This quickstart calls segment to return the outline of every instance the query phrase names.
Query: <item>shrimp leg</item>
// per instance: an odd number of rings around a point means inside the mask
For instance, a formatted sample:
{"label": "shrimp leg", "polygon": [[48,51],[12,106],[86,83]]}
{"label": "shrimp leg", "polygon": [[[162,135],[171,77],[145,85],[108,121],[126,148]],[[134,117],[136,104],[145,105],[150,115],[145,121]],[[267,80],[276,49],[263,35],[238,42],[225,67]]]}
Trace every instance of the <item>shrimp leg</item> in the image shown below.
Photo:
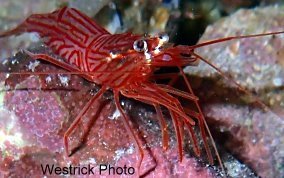
{"label": "shrimp leg", "polygon": [[[206,153],[210,163],[213,164],[213,158],[207,142],[205,129],[205,127],[207,131],[210,138],[217,157],[222,170],[224,170],[223,164],[222,164],[220,156],[217,150],[216,145],[210,132],[206,122],[200,106],[198,102],[198,98],[194,93],[191,86],[186,77],[181,67],[178,67],[180,71],[180,73],[183,78],[188,89],[190,93],[182,91],[179,90],[168,85],[159,84],[159,87],[166,92],[172,94],[176,95],[194,102],[198,110],[198,112],[192,111],[191,109],[185,108],[185,112],[189,115],[197,119],[198,119],[198,123],[202,138],[205,147]],[[194,145],[194,151],[196,155],[200,155],[200,150],[197,143],[196,137],[192,128],[190,124],[186,123],[186,126],[189,131],[190,135],[190,138]]]}
{"label": "shrimp leg", "polygon": [[131,127],[129,123],[129,119],[127,115],[125,113],[120,104],[119,99],[119,91],[115,90],[114,93],[114,97],[116,106],[122,116],[122,120],[124,125],[127,130],[127,131],[130,135],[135,141],[136,145],[139,150],[140,156],[138,162],[138,170],[140,170],[140,169],[144,155],[144,152],[141,144],[137,136]]}
{"label": "shrimp leg", "polygon": [[[195,112],[189,109],[185,109],[187,114],[198,119],[198,123],[201,133],[207,155],[208,158],[210,163],[213,164],[213,158],[208,145],[206,137],[206,133],[205,130],[204,125],[206,126],[205,119],[202,113],[200,106],[198,102],[199,99],[195,95],[193,92],[192,88],[180,66],[179,68],[180,72],[183,78],[190,93],[182,91],[179,90],[168,85],[159,84],[159,87],[166,92],[169,93],[176,95],[189,100],[193,101],[196,106],[198,110],[198,113]],[[197,146],[197,142],[195,138],[193,130],[187,124],[187,128],[189,129],[190,136],[192,139],[193,144],[194,142],[195,148],[195,152],[198,156],[200,153],[199,149]],[[215,151],[218,149],[215,149],[215,143],[212,143],[215,150]],[[210,138],[213,139],[211,135],[208,131],[209,135]],[[217,157],[219,157],[219,155],[217,152]],[[207,131],[208,129],[206,128]]]}
{"label": "shrimp leg", "polygon": [[156,111],[160,126],[162,134],[162,141],[163,149],[166,150],[167,150],[169,146],[168,143],[169,137],[167,128],[167,124],[163,115],[160,105],[157,103],[152,103],[151,101],[151,103],[147,101],[141,99],[138,101],[140,101],[147,104],[152,105],[153,105]]}
{"label": "shrimp leg", "polygon": [[187,116],[178,100],[162,90],[160,87],[154,84],[150,83],[147,83],[142,85],[141,84],[137,84],[127,89],[122,90],[122,94],[127,97],[135,99],[143,102],[150,103],[155,106],[156,105],[161,105],[167,108],[170,112],[174,125],[176,133],[178,143],[179,157],[180,161],[182,161],[182,154],[183,156],[182,149],[182,130],[178,128],[182,127],[183,123],[186,122],[190,125],[194,125],[195,122],[188,116]]}
{"label": "shrimp leg", "polygon": [[[212,136],[206,121],[200,106],[197,99],[192,99],[192,100],[195,104],[198,110],[198,119],[199,125],[201,132],[202,138],[204,142],[205,147],[208,158],[211,164],[212,162],[213,164],[213,160],[211,152],[209,149],[208,144],[206,138],[205,128],[207,128],[206,129],[210,138],[219,163],[223,172],[225,173],[225,170],[220,156],[218,151],[214,140]],[[195,95],[189,82],[184,72],[180,66],[179,68],[180,72],[183,78],[190,93],[190,94],[195,96]],[[205,127],[204,129],[204,125]]]}
{"label": "shrimp leg", "polygon": [[168,143],[169,137],[167,129],[167,125],[162,112],[160,105],[157,104],[153,104],[155,108],[156,112],[158,116],[159,121],[161,128],[162,135],[162,139],[163,149],[166,150],[167,150],[169,146]]}
{"label": "shrimp leg", "polygon": [[75,119],[71,125],[65,133],[63,138],[64,142],[65,150],[67,155],[70,156],[69,151],[68,138],[72,132],[78,125],[82,118],[86,113],[88,110],[99,97],[103,95],[106,90],[105,86],[104,88],[103,86],[88,102],[81,111]]}

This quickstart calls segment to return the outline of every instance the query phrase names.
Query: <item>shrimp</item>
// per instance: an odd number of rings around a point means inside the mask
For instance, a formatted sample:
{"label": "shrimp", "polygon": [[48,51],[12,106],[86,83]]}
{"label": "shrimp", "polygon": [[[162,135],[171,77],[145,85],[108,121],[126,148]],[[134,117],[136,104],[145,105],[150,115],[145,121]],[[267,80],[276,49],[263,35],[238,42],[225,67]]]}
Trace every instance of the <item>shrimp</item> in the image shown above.
{"label": "shrimp", "polygon": [[[162,134],[162,146],[165,151],[169,146],[169,136],[166,122],[161,107],[165,108],[169,111],[174,127],[177,140],[177,144],[179,155],[179,160],[182,161],[183,153],[183,133],[184,127],[186,127],[193,145],[193,149],[196,155],[200,156],[201,152],[197,141],[197,137],[193,130],[193,126],[197,125],[201,131],[201,135],[209,162],[213,165],[213,158],[207,140],[207,136],[209,136],[221,166],[224,171],[222,163],[214,142],[207,125],[199,103],[185,74],[181,68],[185,66],[196,66],[200,60],[205,62],[227,78],[232,79],[206,59],[194,52],[195,49],[208,45],[236,39],[257,37],[269,35],[275,35],[284,33],[284,31],[252,35],[229,37],[205,42],[191,46],[179,45],[175,46],[169,43],[169,37],[165,34],[160,34],[156,36],[149,36],[137,35],[129,33],[115,34],[111,34],[93,21],[88,17],[76,9],[64,7],[48,14],[34,14],[30,16],[22,23],[12,30],[0,33],[0,37],[4,37],[14,35],[18,35],[25,32],[37,32],[43,40],[45,44],[51,48],[55,54],[62,58],[63,60],[57,58],[51,55],[43,53],[35,53],[27,50],[23,50],[33,59],[39,59],[50,63],[80,76],[90,82],[102,86],[99,90],[86,104],[65,133],[63,138],[65,151],[68,156],[72,156],[72,151],[69,150],[68,138],[77,127],[92,105],[107,91],[112,91],[114,95],[114,101],[117,108],[122,117],[122,121],[128,133],[132,138],[136,145],[139,151],[138,170],[140,169],[144,156],[144,151],[138,136],[130,125],[130,120],[120,103],[120,95],[152,105],[155,109],[160,123]],[[188,92],[181,91],[169,85],[164,85],[151,82],[156,77],[154,72],[161,67],[178,67],[179,72],[186,84]],[[177,96],[191,101],[195,104],[197,111],[189,108],[184,108],[181,103],[175,96]],[[240,89],[249,94],[251,94],[241,86],[237,82],[233,81]],[[172,74],[165,77],[172,78]],[[265,109],[267,107],[259,101]]]}

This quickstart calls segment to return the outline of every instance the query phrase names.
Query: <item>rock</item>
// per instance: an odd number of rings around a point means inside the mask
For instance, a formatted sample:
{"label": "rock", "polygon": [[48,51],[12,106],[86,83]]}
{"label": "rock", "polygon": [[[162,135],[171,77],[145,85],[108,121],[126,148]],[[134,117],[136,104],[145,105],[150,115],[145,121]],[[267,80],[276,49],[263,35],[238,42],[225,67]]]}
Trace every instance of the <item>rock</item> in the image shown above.
{"label": "rock", "polygon": [[[194,86],[203,104],[204,113],[208,119],[212,130],[215,134],[217,142],[224,144],[227,149],[243,162],[253,169],[260,177],[282,177],[284,174],[283,164],[284,136],[284,117],[283,88],[284,68],[283,64],[284,42],[284,34],[262,37],[250,38],[215,44],[196,49],[197,53],[210,61],[228,75],[232,76],[236,81],[253,93],[257,95],[257,99],[262,101],[262,104],[257,103],[252,97],[241,92],[237,88],[233,83],[227,80],[220,80],[218,73],[202,61],[198,67],[188,67],[184,70],[191,75],[193,82],[200,84]],[[234,14],[215,23],[207,28],[199,43],[206,41],[230,36],[255,34],[269,32],[283,31],[284,21],[283,6],[270,6],[270,7],[251,9],[253,10],[239,10]]]}
{"label": "rock", "polygon": [[[281,87],[284,83],[280,80],[284,77],[284,73],[282,59],[284,47],[283,34],[280,35],[250,38],[238,40],[234,40],[211,45],[196,49],[196,52],[214,64],[226,73],[229,73],[237,79],[242,85],[251,89],[261,90],[270,87]],[[199,43],[215,39],[233,36],[241,35],[258,34],[268,32],[273,32],[282,31],[284,26],[283,17],[284,19],[283,7],[273,6],[263,8],[257,8],[253,10],[240,10],[234,14],[215,23],[207,28]],[[185,70],[189,73],[204,77],[213,76],[218,73],[205,63],[201,63],[198,67],[189,67]]]}

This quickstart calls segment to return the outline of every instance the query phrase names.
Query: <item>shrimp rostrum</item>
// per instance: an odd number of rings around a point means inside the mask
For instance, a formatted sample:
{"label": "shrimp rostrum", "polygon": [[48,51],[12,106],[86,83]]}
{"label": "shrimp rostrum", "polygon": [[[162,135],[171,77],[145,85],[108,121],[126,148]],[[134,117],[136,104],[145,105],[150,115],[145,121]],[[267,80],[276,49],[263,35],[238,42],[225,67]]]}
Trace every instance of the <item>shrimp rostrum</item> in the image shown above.
{"label": "shrimp rostrum", "polygon": [[[180,161],[182,160],[183,152],[182,140],[184,127],[188,130],[190,138],[193,144],[194,151],[197,156],[201,155],[196,135],[193,130],[193,126],[197,125],[201,131],[201,135],[209,162],[213,164],[213,159],[207,141],[207,135],[211,136],[198,102],[198,98],[194,94],[188,81],[181,67],[192,65],[197,65],[199,60],[203,60],[210,65],[215,68],[215,66],[194,52],[194,49],[200,47],[216,43],[235,39],[253,37],[283,33],[283,32],[276,32],[257,35],[230,37],[211,41],[192,46],[174,45],[168,43],[169,37],[165,34],[154,36],[135,35],[130,33],[115,34],[111,34],[97,24],[84,14],[75,9],[65,7],[48,14],[34,14],[30,16],[22,23],[12,30],[0,33],[0,37],[20,34],[26,32],[36,32],[42,37],[45,44],[51,48],[54,53],[64,59],[64,61],[58,59],[53,56],[43,53],[35,53],[25,50],[25,51],[31,58],[46,61],[76,74],[91,82],[101,86],[100,90],[91,98],[78,115],[64,135],[64,140],[65,150],[67,155],[71,154],[68,143],[68,138],[72,132],[77,126],[93,103],[109,89],[113,92],[116,106],[122,117],[123,123],[129,134],[135,142],[140,154],[138,164],[140,168],[144,154],[143,149],[136,132],[132,129],[127,115],[120,104],[120,95],[152,105],[155,109],[161,126],[162,136],[162,145],[165,150],[169,147],[167,125],[162,111],[162,107],[167,109],[171,117],[174,127],[177,139]],[[151,82],[155,76],[154,72],[161,67],[177,67],[187,86],[188,92],[181,91],[169,85],[164,85]],[[181,103],[176,96],[192,101],[196,106],[196,111],[183,107]],[[213,141],[212,145],[216,149]]]}

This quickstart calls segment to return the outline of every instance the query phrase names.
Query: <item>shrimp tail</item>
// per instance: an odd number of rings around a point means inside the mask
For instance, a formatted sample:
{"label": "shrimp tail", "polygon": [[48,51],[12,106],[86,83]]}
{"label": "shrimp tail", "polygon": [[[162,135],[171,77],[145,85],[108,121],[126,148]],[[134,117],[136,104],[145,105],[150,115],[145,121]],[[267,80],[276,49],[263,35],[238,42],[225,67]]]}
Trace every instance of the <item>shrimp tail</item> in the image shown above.
{"label": "shrimp tail", "polygon": [[0,38],[6,37],[14,35],[21,35],[19,34],[23,33],[27,31],[27,28],[26,23],[23,23],[21,24],[15,28],[11,30],[2,32],[0,32]]}
{"label": "shrimp tail", "polygon": [[58,38],[62,40],[61,36],[65,37],[65,38],[69,37],[69,40],[77,41],[72,38],[78,37],[76,38],[83,38],[80,40],[85,40],[91,36],[97,37],[103,34],[110,34],[106,30],[101,27],[94,22],[88,17],[77,10],[72,8],[63,7],[63,8],[56,10],[51,13],[43,14],[33,14],[29,16],[26,20],[19,25],[13,29],[5,32],[0,32],[0,37],[4,37],[14,35],[18,35],[25,32],[37,32],[41,37]]}
{"label": "shrimp tail", "polygon": [[60,11],[58,10],[53,13],[53,18],[51,14],[34,14],[30,15],[27,19],[13,29],[7,31],[1,32],[0,33],[0,38],[14,35],[16,36],[21,34],[25,32],[36,32],[40,34],[42,36],[46,35],[44,31],[48,31],[46,27],[43,26],[43,24],[52,24],[52,20],[54,19],[54,13]]}

